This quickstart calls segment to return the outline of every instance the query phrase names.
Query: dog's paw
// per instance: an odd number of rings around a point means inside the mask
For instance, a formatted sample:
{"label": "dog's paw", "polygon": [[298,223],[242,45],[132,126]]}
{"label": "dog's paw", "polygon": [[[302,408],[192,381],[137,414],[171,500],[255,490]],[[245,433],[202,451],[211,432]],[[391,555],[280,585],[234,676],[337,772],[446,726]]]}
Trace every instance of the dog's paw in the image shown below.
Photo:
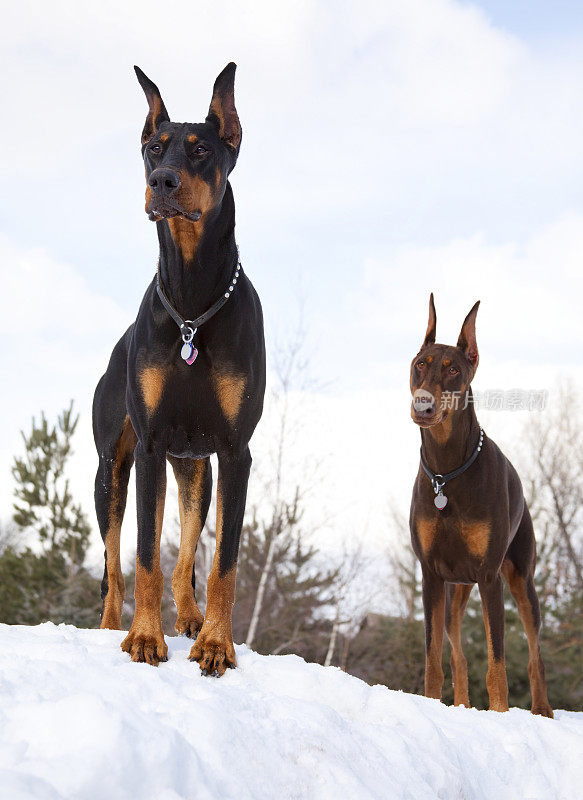
{"label": "dog's paw", "polygon": [[178,611],[175,626],[176,633],[195,639],[202,628],[204,618],[196,606],[194,609],[187,612]]}
{"label": "dog's paw", "polygon": [[161,662],[168,661],[167,655],[168,649],[162,631],[152,633],[141,630],[134,630],[133,625],[127,636],[121,644],[122,651],[127,652],[131,657],[132,661],[146,663],[156,666]]}
{"label": "dog's paw", "polygon": [[189,653],[189,660],[198,662],[203,675],[211,675],[222,676],[228,668],[236,668],[236,657],[232,638],[211,629],[206,630],[202,629]]}
{"label": "dog's paw", "polygon": [[548,703],[544,704],[539,704],[531,708],[531,714],[538,715],[550,718],[554,718],[553,710]]}

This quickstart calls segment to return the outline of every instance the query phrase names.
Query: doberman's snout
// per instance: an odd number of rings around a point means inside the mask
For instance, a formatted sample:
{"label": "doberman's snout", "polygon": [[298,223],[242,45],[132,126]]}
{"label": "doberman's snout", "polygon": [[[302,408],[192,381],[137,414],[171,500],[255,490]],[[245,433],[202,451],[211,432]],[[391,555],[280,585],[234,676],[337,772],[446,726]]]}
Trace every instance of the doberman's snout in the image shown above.
{"label": "doberman's snout", "polygon": [[424,389],[418,389],[414,391],[413,400],[413,407],[418,418],[429,419],[435,415],[437,406],[434,396],[428,391]]}
{"label": "doberman's snout", "polygon": [[148,179],[148,183],[152,190],[163,195],[173,195],[180,186],[180,178],[177,172],[168,168],[158,168],[153,171]]}
{"label": "doberman's snout", "polygon": [[417,409],[417,412],[420,417],[429,418],[433,417],[436,411],[436,407],[435,403],[430,403],[432,404],[424,405],[421,409]]}

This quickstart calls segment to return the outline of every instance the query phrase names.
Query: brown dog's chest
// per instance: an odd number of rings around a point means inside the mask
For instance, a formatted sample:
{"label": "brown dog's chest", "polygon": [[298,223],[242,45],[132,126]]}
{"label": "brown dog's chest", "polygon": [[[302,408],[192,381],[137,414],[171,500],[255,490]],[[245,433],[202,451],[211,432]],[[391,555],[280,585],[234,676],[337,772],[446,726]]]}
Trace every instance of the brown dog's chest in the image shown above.
{"label": "brown dog's chest", "polygon": [[420,559],[429,565],[443,580],[457,582],[475,582],[483,564],[490,544],[492,532],[490,522],[481,520],[466,520],[459,518],[448,519],[435,515],[416,519],[415,529]]}

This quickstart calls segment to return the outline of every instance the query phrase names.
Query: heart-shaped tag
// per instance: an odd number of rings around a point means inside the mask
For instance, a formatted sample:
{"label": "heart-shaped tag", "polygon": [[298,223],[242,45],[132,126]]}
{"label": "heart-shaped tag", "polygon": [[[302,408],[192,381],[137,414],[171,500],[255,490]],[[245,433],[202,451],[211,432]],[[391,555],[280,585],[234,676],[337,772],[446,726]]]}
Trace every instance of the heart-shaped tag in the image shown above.
{"label": "heart-shaped tag", "polygon": [[185,342],[181,349],[181,356],[184,361],[189,365],[193,364],[196,359],[198,355],[198,350],[193,346],[191,342]]}
{"label": "heart-shaped tag", "polygon": [[444,509],[447,504],[448,500],[446,496],[439,492],[434,499],[434,504],[440,511]]}

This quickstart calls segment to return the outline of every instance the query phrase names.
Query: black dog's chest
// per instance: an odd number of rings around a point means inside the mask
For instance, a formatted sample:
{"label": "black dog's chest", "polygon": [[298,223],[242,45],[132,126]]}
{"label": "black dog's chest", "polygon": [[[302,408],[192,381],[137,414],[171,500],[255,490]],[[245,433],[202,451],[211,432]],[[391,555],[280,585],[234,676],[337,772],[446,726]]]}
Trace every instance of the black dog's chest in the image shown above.
{"label": "black dog's chest", "polygon": [[253,402],[257,391],[248,365],[234,364],[223,358],[216,358],[206,349],[202,349],[194,364],[188,365],[180,357],[179,353],[171,351],[167,360],[144,358],[136,370],[132,384],[134,399],[132,419],[138,436],[142,441],[150,441],[179,457],[203,458],[217,451],[218,442],[236,444],[241,435],[247,435],[249,425],[255,426],[259,405]]}
{"label": "black dog's chest", "polygon": [[179,425],[168,431],[166,449],[169,454],[177,457],[198,459],[205,458],[216,452],[216,441],[209,431],[203,428],[187,430],[184,426]]}

